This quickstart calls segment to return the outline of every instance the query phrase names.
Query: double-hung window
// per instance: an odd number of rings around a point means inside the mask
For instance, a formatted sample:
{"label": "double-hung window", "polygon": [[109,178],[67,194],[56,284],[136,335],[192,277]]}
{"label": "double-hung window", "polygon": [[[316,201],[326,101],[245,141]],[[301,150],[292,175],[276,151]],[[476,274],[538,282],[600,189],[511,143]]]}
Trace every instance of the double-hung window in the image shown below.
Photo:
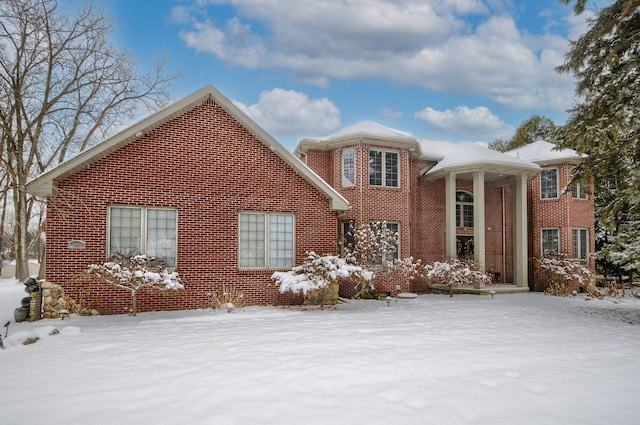
{"label": "double-hung window", "polygon": [[381,150],[369,150],[369,184],[373,186],[399,187],[399,156],[398,152],[385,151]]}
{"label": "double-hung window", "polygon": [[587,194],[583,186],[580,182],[575,182],[572,186],[572,198],[577,199],[587,199]]}
{"label": "double-hung window", "polygon": [[145,207],[111,206],[109,210],[108,241],[108,256],[111,257],[117,253],[127,256],[142,254],[150,257],[154,257],[162,261],[169,267],[177,267],[177,210],[165,208]]}
{"label": "double-hung window", "polygon": [[355,149],[346,149],[342,151],[342,187],[350,187],[355,186],[356,182],[356,154]]}
{"label": "double-hung window", "polygon": [[573,257],[582,260],[586,260],[588,256],[588,229],[572,229],[573,237]]}
{"label": "double-hung window", "polygon": [[556,253],[560,252],[560,237],[558,228],[549,228],[547,229],[542,229],[542,255],[545,256],[552,253]]}
{"label": "double-hung window", "polygon": [[552,168],[550,169],[543,169],[540,175],[540,191],[542,199],[549,199],[558,197],[558,168]]}
{"label": "double-hung window", "polygon": [[295,239],[294,234],[295,224],[294,215],[278,213],[254,213],[244,212],[239,214],[239,247],[238,262],[240,268],[269,269],[288,268],[293,267],[295,254],[294,243]]}

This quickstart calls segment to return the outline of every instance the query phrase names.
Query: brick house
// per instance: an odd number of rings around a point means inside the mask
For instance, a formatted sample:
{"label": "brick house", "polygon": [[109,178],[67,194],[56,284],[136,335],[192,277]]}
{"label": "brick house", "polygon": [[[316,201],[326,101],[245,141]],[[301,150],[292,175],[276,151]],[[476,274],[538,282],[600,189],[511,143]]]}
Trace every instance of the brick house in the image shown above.
{"label": "brick house", "polygon": [[338,193],[253,122],[214,87],[205,88],[140,122],[31,181],[27,190],[47,198],[46,280],[62,286],[71,297],[82,300],[103,313],[126,312],[130,302],[127,292],[87,281],[81,275],[89,264],[103,262],[115,252],[142,253],[162,258],[186,280],[185,290],[138,294],[138,311],[200,308],[209,305],[208,294],[230,285],[243,292],[249,304],[287,304],[300,302],[300,296],[280,293],[270,279],[273,269],[286,269],[302,261],[306,251],[335,252],[337,217],[349,208],[348,202]]}
{"label": "brick house", "polygon": [[[420,258],[425,262],[438,261],[457,256],[472,260],[500,282],[512,283],[521,288],[540,289],[528,259],[550,251],[562,252],[587,261],[589,252],[593,252],[594,218],[592,201],[579,186],[567,191],[563,190],[569,183],[571,170],[580,159],[573,150],[555,151],[552,144],[542,141],[508,153],[500,153],[475,144],[421,141],[408,134],[364,120],[325,138],[301,140],[293,152],[349,201],[351,209],[339,217],[339,232],[343,239],[352,225],[385,220],[399,235],[398,256]],[[396,282],[378,282],[376,287],[381,291],[394,293]],[[400,290],[418,290],[405,283]]]}
{"label": "brick house", "polygon": [[[201,308],[209,305],[208,294],[229,285],[244,293],[248,304],[300,304],[301,295],[281,294],[269,278],[274,270],[286,270],[304,260],[305,252],[336,253],[349,226],[384,220],[400,235],[397,257],[413,256],[427,262],[458,256],[468,257],[503,281],[524,289],[531,286],[528,259],[537,252],[554,249],[583,256],[593,249],[593,201],[577,190],[575,198],[562,191],[577,156],[570,150],[549,158],[552,146],[535,144],[538,150],[518,150],[506,155],[477,145],[421,141],[410,135],[365,120],[322,139],[302,139],[291,154],[218,91],[208,86],[82,153],[30,182],[27,191],[47,198],[46,280],[62,285],[69,296],[80,297],[103,313],[123,313],[129,306],[128,293],[87,281],[81,277],[88,264],[103,262],[116,252],[141,253],[159,257],[175,268],[186,281],[185,290],[138,294],[139,311]],[[395,285],[378,286],[378,291],[395,292]],[[420,290],[404,281],[400,291]]]}

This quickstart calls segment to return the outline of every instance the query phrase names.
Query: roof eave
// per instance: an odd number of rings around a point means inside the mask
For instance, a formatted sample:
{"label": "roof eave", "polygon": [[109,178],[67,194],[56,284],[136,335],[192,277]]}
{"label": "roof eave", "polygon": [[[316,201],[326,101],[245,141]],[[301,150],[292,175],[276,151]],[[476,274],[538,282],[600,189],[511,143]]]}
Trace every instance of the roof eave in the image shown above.
{"label": "roof eave", "polygon": [[291,153],[251,119],[213,86],[208,85],[187,97],[146,118],[103,142],[96,145],[57,167],[37,177],[28,183],[27,189],[30,193],[50,196],[54,194],[56,182],[101,159],[146,133],[188,110],[207,99],[212,99],[216,102],[228,113],[300,175],[330,199],[331,209],[335,211],[345,211],[349,209],[348,201]]}

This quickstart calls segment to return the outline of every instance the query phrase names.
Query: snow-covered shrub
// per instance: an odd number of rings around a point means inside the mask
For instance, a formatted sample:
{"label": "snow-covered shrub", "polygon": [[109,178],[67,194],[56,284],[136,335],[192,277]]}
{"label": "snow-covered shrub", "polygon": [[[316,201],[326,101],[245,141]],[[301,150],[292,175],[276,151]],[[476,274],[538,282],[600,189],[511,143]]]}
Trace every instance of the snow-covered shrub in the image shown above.
{"label": "snow-covered shrub", "polygon": [[216,309],[226,309],[228,313],[235,309],[245,307],[245,300],[243,292],[232,286],[231,288],[224,286],[220,292],[211,293],[211,308]]}
{"label": "snow-covered shrub", "polygon": [[376,278],[387,284],[386,287],[395,283],[407,282],[419,278],[426,278],[426,271],[421,259],[414,260],[414,257],[408,257],[404,259],[389,261],[385,261],[376,272]]}
{"label": "snow-covered shrub", "polygon": [[352,228],[352,242],[345,244],[344,249],[346,259],[349,263],[356,264],[369,270],[384,267],[386,263],[393,262],[393,255],[397,250],[398,238],[398,234],[388,229],[386,221],[363,224],[357,228]]}
{"label": "snow-covered shrub", "polygon": [[138,292],[146,288],[161,290],[169,289],[174,290],[184,289],[183,283],[177,272],[170,270],[160,261],[153,257],[148,257],[143,255],[125,256],[121,254],[116,254],[109,261],[102,264],[93,264],[89,265],[86,273],[97,280],[128,291],[131,293],[131,308],[130,313],[135,316],[137,312],[137,304],[136,297]]}
{"label": "snow-covered shrub", "polygon": [[436,284],[443,285],[449,288],[450,296],[453,297],[453,288],[456,287],[483,284],[490,284],[494,282],[491,276],[483,272],[472,262],[455,258],[442,262],[436,262],[425,265],[426,276],[430,284]]}
{"label": "snow-covered shrub", "polygon": [[535,273],[541,279],[544,275],[548,279],[547,286],[545,293],[558,296],[567,296],[573,292],[584,288],[593,283],[593,274],[590,269],[583,264],[580,260],[568,257],[567,255],[560,253],[552,253],[543,257],[538,257],[533,259],[534,263],[542,273]]}
{"label": "snow-covered shrub", "polygon": [[278,286],[281,293],[292,292],[296,293],[303,292],[306,296],[309,291],[313,291],[322,289],[333,283],[337,282],[341,279],[354,279],[361,282],[365,285],[372,279],[373,273],[359,266],[347,263],[345,259],[332,255],[325,255],[321,256],[312,251],[307,253],[305,261],[299,266],[294,267],[291,271],[283,272],[274,272],[270,279],[275,281]]}
{"label": "snow-covered shrub", "polygon": [[[392,257],[397,250],[398,234],[389,229],[386,221],[363,224],[357,228],[351,228],[351,243],[346,243],[344,247],[345,257],[348,263],[357,265],[367,270],[375,271],[375,276],[383,280],[391,280],[412,275],[417,266],[411,258],[403,260],[396,260]],[[377,298],[376,289],[370,282],[356,281],[354,298],[361,298],[368,299]]]}

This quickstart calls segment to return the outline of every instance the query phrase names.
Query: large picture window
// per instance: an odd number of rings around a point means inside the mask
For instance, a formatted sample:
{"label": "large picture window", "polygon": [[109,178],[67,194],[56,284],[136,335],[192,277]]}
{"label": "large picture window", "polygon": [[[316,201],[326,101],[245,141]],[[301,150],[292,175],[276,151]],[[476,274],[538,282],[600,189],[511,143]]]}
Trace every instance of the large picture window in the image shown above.
{"label": "large picture window", "polygon": [[173,209],[142,207],[129,207],[111,206],[109,213],[108,258],[117,253],[127,256],[142,254],[159,259],[169,267],[177,267],[177,211]]}
{"label": "large picture window", "polygon": [[541,171],[540,178],[540,184],[541,198],[544,199],[558,198],[558,171],[555,167],[551,169],[545,169]]}
{"label": "large picture window", "polygon": [[588,229],[572,229],[573,237],[573,257],[579,259],[586,260],[588,256]]}
{"label": "large picture window", "polygon": [[293,267],[295,253],[294,240],[295,221],[293,214],[267,213],[239,213],[239,255],[238,259],[240,268],[264,268],[273,269]]}
{"label": "large picture window", "polygon": [[353,187],[356,183],[356,154],[355,149],[346,149],[342,151],[342,187]]}
{"label": "large picture window", "polygon": [[542,229],[542,255],[545,256],[552,253],[556,253],[560,252],[560,237],[558,228],[551,228],[549,229]]}
{"label": "large picture window", "polygon": [[396,152],[377,150],[369,150],[369,184],[373,186],[398,187],[399,185],[399,154]]}

